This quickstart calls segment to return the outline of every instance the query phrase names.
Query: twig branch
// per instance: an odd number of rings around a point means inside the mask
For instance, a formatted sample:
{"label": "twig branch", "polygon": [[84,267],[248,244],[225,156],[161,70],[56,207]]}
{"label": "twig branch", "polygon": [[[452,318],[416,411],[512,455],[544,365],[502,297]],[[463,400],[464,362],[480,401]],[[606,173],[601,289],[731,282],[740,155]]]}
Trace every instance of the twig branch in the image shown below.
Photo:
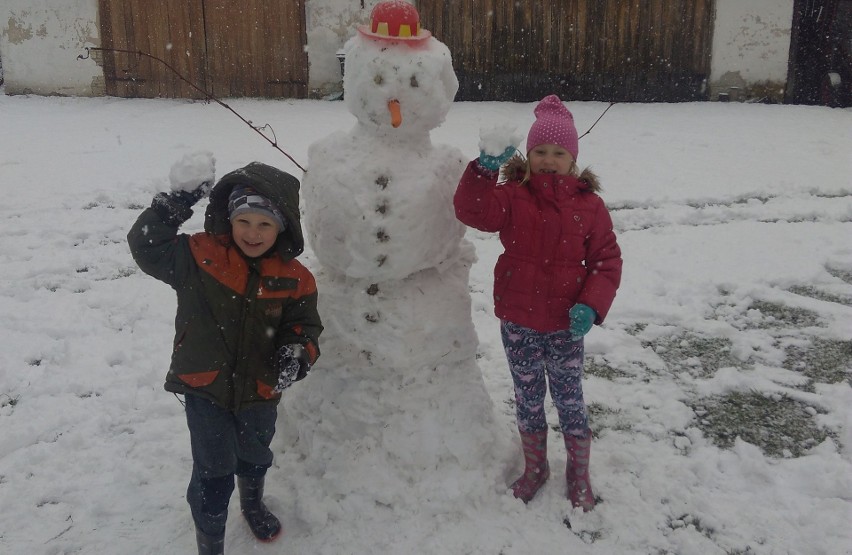
{"label": "twig branch", "polygon": [[227,104],[210,93],[202,89],[190,81],[164,60],[152,54],[139,50],[132,50],[111,48],[93,47],[85,47],[86,55],[78,55],[77,59],[88,59],[91,50],[100,51],[116,52],[147,57],[157,61],[162,64],[172,72],[180,79],[195,90],[203,95],[207,100],[215,102],[231,112],[258,134],[272,146],[284,155],[303,172],[307,173],[307,170],[300,165],[296,160],[278,146],[277,139],[273,140],[266,136],[260,129],[267,128],[272,132],[273,137],[276,137],[274,132],[269,124],[259,127],[255,126]]}
{"label": "twig branch", "polygon": [[578,136],[578,140],[589,134],[591,131],[604,116],[611,107],[615,104],[617,104],[615,102],[611,102],[607,107],[592,125],[588,130],[579,137]]}
{"label": "twig branch", "polygon": [[66,518],[66,522],[71,521],[71,524],[62,531],[57,534],[53,537],[44,542],[46,544],[51,542],[57,539],[73,528],[74,523],[73,519],[71,515]]}

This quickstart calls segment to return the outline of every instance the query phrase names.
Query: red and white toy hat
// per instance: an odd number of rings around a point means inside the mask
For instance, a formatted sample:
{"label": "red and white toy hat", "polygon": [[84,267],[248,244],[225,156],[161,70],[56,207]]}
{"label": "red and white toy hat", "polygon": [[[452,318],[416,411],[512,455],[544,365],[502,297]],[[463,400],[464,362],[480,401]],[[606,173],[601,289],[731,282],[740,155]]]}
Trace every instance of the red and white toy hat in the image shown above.
{"label": "red and white toy hat", "polygon": [[393,42],[407,42],[416,43],[427,39],[432,36],[429,31],[421,28],[419,14],[415,6],[403,0],[387,0],[376,4],[371,13],[369,26],[365,25],[359,26],[358,30],[361,34],[370,39]]}

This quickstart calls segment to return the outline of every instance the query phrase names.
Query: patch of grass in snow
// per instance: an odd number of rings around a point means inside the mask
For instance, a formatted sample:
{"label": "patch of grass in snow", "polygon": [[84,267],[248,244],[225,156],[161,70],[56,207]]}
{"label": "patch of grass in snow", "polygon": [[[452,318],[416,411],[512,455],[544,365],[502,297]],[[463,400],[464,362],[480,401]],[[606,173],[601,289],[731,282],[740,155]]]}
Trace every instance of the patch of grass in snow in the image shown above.
{"label": "patch of grass in snow", "polygon": [[0,394],[0,408],[8,406],[12,408],[16,406],[19,401],[20,397],[19,395],[14,396],[4,393]]}
{"label": "patch of grass in snow", "polygon": [[[573,533],[586,544],[592,544],[594,543],[603,537],[602,531],[598,530],[580,530]],[[571,527],[570,523],[566,521],[567,519],[563,521],[569,529]]]}
{"label": "patch of grass in snow", "polygon": [[136,274],[136,269],[129,267],[125,267],[123,268],[119,268],[115,275],[113,276],[113,280],[132,276]]}
{"label": "patch of grass in snow", "polygon": [[667,526],[673,530],[682,529],[687,529],[694,530],[711,539],[715,532],[714,528],[704,525],[699,518],[689,514],[685,514],[676,518],[668,517]]}
{"label": "patch of grass in snow", "polygon": [[591,403],[587,405],[590,426],[594,438],[599,438],[605,430],[623,431],[628,432],[632,430],[632,423],[624,414],[620,409],[614,409],[598,403]]}
{"label": "patch of grass in snow", "polygon": [[786,369],[801,373],[816,382],[832,384],[845,380],[852,385],[852,340],[839,340],[815,338],[807,348],[791,345],[786,348],[786,357],[783,365]]}
{"label": "patch of grass in snow", "polygon": [[826,266],[827,272],[833,276],[849,284],[852,284],[852,271],[831,266]]}
{"label": "patch of grass in snow", "polygon": [[672,373],[677,374],[685,372],[696,378],[710,378],[721,368],[728,367],[743,367],[743,362],[734,357],[731,353],[732,342],[723,338],[703,337],[688,332],[660,339],[642,345],[649,347],[664,361]]}
{"label": "patch of grass in snow", "polygon": [[647,328],[648,324],[649,323],[641,322],[639,323],[633,324],[625,328],[625,332],[632,336],[636,336]]}
{"label": "patch of grass in snow", "polygon": [[759,329],[778,328],[800,328],[817,326],[819,323],[819,318],[816,312],[804,309],[792,307],[783,304],[757,300],[751,304],[750,309],[758,312],[760,317],[753,319],[751,327]]}
{"label": "patch of grass in snow", "polygon": [[725,552],[728,555],[754,555],[755,551],[749,546],[742,549],[736,548]]}
{"label": "patch of grass in snow", "polygon": [[835,303],[847,306],[852,306],[852,297],[832,294],[808,285],[797,285],[789,288],[788,291],[795,294],[827,302]]}
{"label": "patch of grass in snow", "polygon": [[584,362],[584,375],[591,375],[612,381],[617,378],[623,378],[632,377],[632,375],[592,357],[587,357]]}
{"label": "patch of grass in snow", "polygon": [[798,458],[830,436],[836,440],[836,434],[817,425],[813,417],[818,412],[815,408],[781,394],[769,394],[753,391],[749,392],[734,392],[727,395],[701,399],[694,402],[692,408],[696,415],[696,426],[717,446],[724,449],[731,448],[737,437],[760,448],[766,456],[781,458]]}

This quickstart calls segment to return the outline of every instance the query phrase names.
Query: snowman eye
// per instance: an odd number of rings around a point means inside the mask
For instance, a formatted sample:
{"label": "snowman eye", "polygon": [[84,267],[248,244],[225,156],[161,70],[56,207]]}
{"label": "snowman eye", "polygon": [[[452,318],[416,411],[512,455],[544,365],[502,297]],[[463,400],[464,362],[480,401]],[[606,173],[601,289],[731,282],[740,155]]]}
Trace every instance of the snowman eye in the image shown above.
{"label": "snowman eye", "polygon": [[384,80],[382,75],[380,74],[376,74],[374,78],[374,83],[378,85],[379,85],[383,84]]}
{"label": "snowman eye", "polygon": [[410,85],[412,88],[416,88],[419,87],[419,84],[417,80],[416,75],[412,75],[410,81]]}

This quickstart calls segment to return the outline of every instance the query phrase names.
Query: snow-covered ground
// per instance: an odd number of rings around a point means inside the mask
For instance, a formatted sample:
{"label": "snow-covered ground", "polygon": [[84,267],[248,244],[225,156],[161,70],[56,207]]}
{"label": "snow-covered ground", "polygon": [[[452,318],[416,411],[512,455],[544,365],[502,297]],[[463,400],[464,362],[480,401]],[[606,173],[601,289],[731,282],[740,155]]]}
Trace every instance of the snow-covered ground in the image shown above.
{"label": "snow-covered ground", "polygon": [[[296,424],[282,419],[267,487],[268,503],[281,517],[286,534],[271,546],[255,542],[236,511],[231,512],[226,545],[229,553],[381,554],[852,554],[852,193],[852,111],[818,107],[696,103],[615,105],[580,144],[580,167],[591,165],[601,178],[625,257],[623,284],[606,324],[588,335],[586,393],[595,434],[591,477],[602,502],[588,515],[570,510],[559,471],[528,507],[506,494],[506,484],[520,468],[509,377],[490,300],[491,272],[500,246],[495,236],[468,231],[479,258],[470,275],[473,317],[479,339],[478,362],[494,406],[504,457],[480,462],[485,475],[501,477],[486,492],[437,507],[419,496],[471,478],[462,474],[428,473],[429,483],[403,485],[390,497],[399,503],[367,503],[330,496],[323,485],[353,479],[387,492],[380,467],[370,474],[341,467],[325,477],[303,467]],[[12,554],[128,554],[193,553],[192,520],[183,497],[191,466],[188,436],[180,402],[161,388],[173,332],[174,293],[136,269],[124,241],[128,228],[156,191],[167,189],[169,167],[188,151],[209,150],[217,157],[217,175],[257,159],[301,176],[301,171],[231,114],[215,104],[183,101],[22,97],[0,96],[0,315],[0,552]],[[355,122],[342,102],[235,100],[228,103],[256,125],[271,124],[281,147],[305,166],[309,144]],[[531,104],[457,102],[431,139],[476,157],[480,127],[509,123],[525,131],[533,120]],[[569,103],[581,134],[603,112],[605,103]],[[553,431],[549,463],[557,470],[564,465],[564,449]],[[185,229],[202,228],[203,203]],[[309,249],[302,259],[314,269],[318,262]]]}

